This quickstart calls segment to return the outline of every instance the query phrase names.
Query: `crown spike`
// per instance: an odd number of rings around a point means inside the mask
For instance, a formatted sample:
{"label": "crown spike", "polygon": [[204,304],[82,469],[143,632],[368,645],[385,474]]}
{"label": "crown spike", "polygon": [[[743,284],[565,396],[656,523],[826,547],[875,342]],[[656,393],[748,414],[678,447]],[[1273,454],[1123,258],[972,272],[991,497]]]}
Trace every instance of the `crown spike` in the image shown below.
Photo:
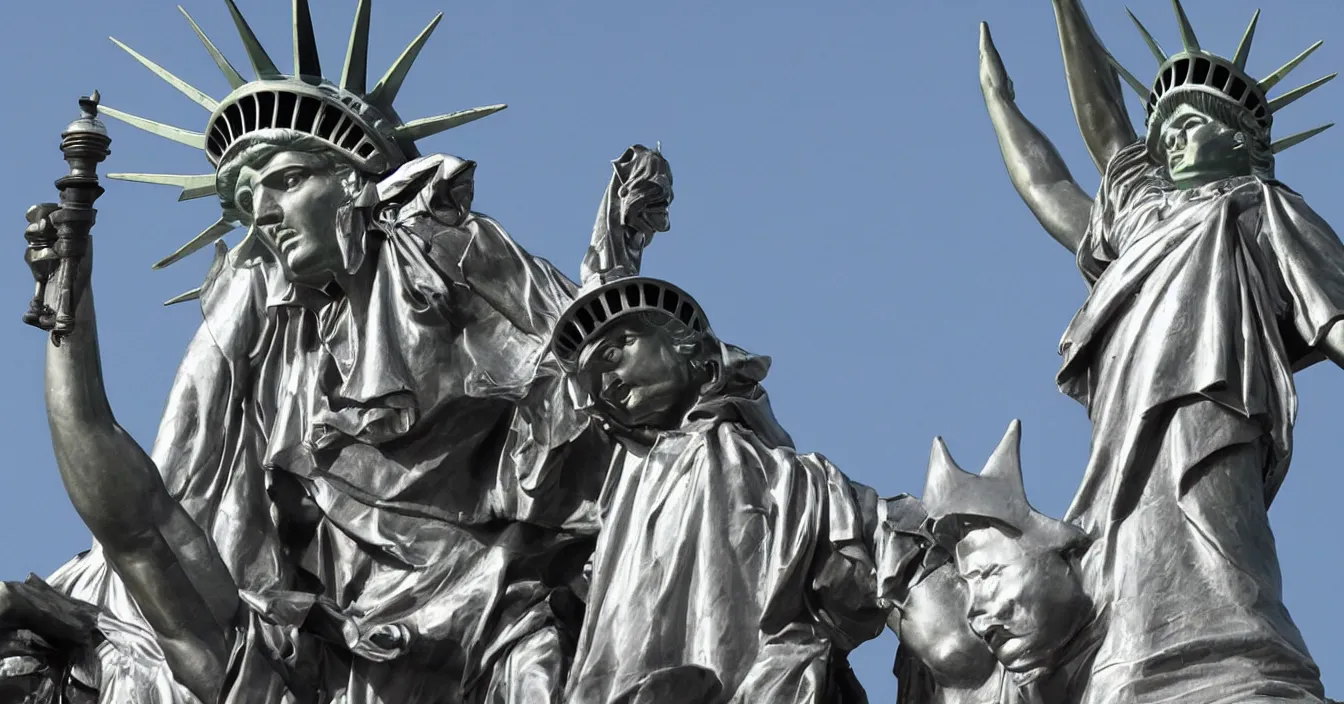
{"label": "crown spike", "polygon": [[111,41],[139,62],[166,82],[208,111],[213,112],[218,106],[218,102],[208,95],[192,86],[114,37],[109,37]]}
{"label": "crown spike", "polygon": [[390,107],[394,101],[409,71],[427,40],[442,19],[443,13],[438,13],[421,32],[408,46],[374,88],[368,96],[370,102],[386,107]]}
{"label": "crown spike", "polygon": [[1295,69],[1322,45],[1324,41],[1317,41],[1297,56],[1268,76],[1260,80],[1258,84],[1262,91],[1267,92],[1285,78],[1289,73]]}
{"label": "crown spike", "polygon": [[99,106],[100,112],[138,128],[156,135],[202,150],[206,148],[206,135],[146,119],[105,106]]}
{"label": "crown spike", "polygon": [[1276,154],[1295,146],[1333,127],[1335,123],[1329,123],[1305,131],[1282,138],[1273,142],[1271,146],[1271,151]]}
{"label": "crown spike", "polygon": [[1308,94],[1317,88],[1334,79],[1338,74],[1333,73],[1317,80],[1283,94],[1273,99],[1269,100],[1269,108],[1271,112],[1276,112]]}
{"label": "crown spike", "polygon": [[940,436],[934,439],[929,458],[925,484],[921,501],[932,515],[956,497],[974,476],[960,467],[952,457],[944,439]]}
{"label": "crown spike", "polygon": [[234,0],[224,0],[231,14],[251,64],[259,78],[278,78],[282,75],[235,4]]}
{"label": "crown spike", "polygon": [[1172,0],[1180,28],[1184,50],[1191,53],[1200,51],[1201,49],[1193,28],[1184,9],[1179,0]]}
{"label": "crown spike", "polygon": [[416,141],[454,128],[494,114],[506,108],[506,104],[499,104],[474,108],[444,115],[410,121],[395,129],[395,134],[399,140],[405,140]]}
{"label": "crown spike", "polygon": [[1160,65],[1166,62],[1168,57],[1160,46],[1132,11],[1126,8],[1126,11],[1133,22],[1138,29],[1152,53]]}
{"label": "crown spike", "polygon": [[246,81],[228,61],[182,6],[177,7],[187,20],[196,34],[207,50],[210,55],[229,83],[232,90],[245,85]]}
{"label": "crown spike", "polygon": [[1113,69],[1115,69],[1120,76],[1138,95],[1141,99],[1146,104],[1150,96],[1150,89],[1142,82],[1125,68],[1108,52],[1106,52],[1106,57]]}
{"label": "crown spike", "polygon": [[993,478],[1001,481],[1025,498],[1025,490],[1020,461],[1021,431],[1021,420],[1014,419],[998,445],[991,455],[980,474],[981,478]]}
{"label": "crown spike", "polygon": [[341,82],[341,88],[356,94],[363,95],[367,87],[369,36],[371,17],[371,0],[359,0],[348,46]]}
{"label": "crown spike", "polygon": [[216,194],[216,174],[188,175],[138,173],[114,173],[107,175],[110,179],[134,182],[174,186],[183,189],[178,200],[183,201],[204,197]]}
{"label": "crown spike", "polygon": [[178,202],[183,202],[196,199],[218,195],[216,182],[213,180],[210,182],[183,188],[178,198]]}
{"label": "crown spike", "polygon": [[173,253],[153,265],[152,268],[156,270],[164,268],[212,244],[223,237],[234,229],[236,225],[222,217]]}
{"label": "crown spike", "polygon": [[1239,69],[1245,71],[1247,62],[1253,39],[1260,15],[1260,10],[1257,8],[1237,48],[1233,58],[1234,65]]}
{"label": "crown spike", "polygon": [[202,287],[197,287],[176,296],[164,302],[165,307],[199,299],[202,291]]}
{"label": "crown spike", "polygon": [[296,76],[322,77],[322,73],[310,8],[308,0],[293,0],[293,35],[294,69]]}

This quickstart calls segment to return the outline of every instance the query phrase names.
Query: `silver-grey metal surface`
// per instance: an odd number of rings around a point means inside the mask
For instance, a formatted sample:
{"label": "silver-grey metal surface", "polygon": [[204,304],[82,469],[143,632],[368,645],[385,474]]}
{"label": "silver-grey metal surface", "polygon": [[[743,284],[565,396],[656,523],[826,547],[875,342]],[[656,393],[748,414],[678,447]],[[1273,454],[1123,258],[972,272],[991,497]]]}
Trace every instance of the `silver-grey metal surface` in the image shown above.
{"label": "silver-grey metal surface", "polygon": [[[847,664],[850,651],[889,627],[901,640],[894,660],[901,704],[1115,704],[1325,701],[1317,669],[1285,608],[1268,507],[1288,468],[1296,406],[1293,372],[1321,360],[1344,363],[1344,244],[1274,172],[1274,155],[1324,128],[1272,140],[1272,114],[1330,79],[1280,93],[1276,86],[1312,49],[1262,80],[1244,72],[1256,20],[1229,59],[1202,48],[1181,3],[1174,3],[1183,49],[1169,56],[1138,26],[1161,66],[1146,84],[1111,59],[1078,0],[1053,0],[1073,107],[1103,185],[1095,198],[1084,193],[1046,137],[1025,118],[987,26],[980,27],[980,83],[1011,181],[1049,235],[1075,254],[1089,293],[1064,336],[1058,383],[1093,419],[1092,453],[1075,501],[1062,519],[1039,513],[1026,497],[1016,420],[979,474],[966,473],[936,439],[922,496],[889,496],[852,481],[823,455],[799,450],[774,415],[764,385],[771,360],[722,341],[690,291],[640,273],[646,247],[671,228],[672,169],[660,149],[635,144],[614,160],[576,283],[514,241],[497,221],[472,210],[475,164],[449,155],[420,155],[415,140],[497,112],[502,104],[403,123],[391,106],[437,17],[371,88],[367,62],[371,0],[360,0],[340,80],[323,79],[307,0],[293,1],[294,73],[280,72],[233,2],[225,0],[257,78],[245,80],[187,16],[233,90],[217,100],[119,42],[119,46],[210,113],[202,133],[162,124],[85,99],[61,146],[71,168],[60,201],[30,208],[24,251],[37,287],[23,320],[48,332],[45,404],[58,468],[72,503],[97,542],[47,578],[0,583],[0,700],[26,702],[449,704],[856,704],[868,698]],[[111,143],[100,114],[204,151],[212,171],[201,175],[108,174],[219,200],[220,218],[155,266],[166,266],[213,244],[214,260],[202,285],[170,302],[199,301],[203,323],[184,355],[153,448],[143,449],[119,426],[104,391],[91,275],[97,171]],[[1127,120],[1121,83],[1146,101],[1142,135]]]}

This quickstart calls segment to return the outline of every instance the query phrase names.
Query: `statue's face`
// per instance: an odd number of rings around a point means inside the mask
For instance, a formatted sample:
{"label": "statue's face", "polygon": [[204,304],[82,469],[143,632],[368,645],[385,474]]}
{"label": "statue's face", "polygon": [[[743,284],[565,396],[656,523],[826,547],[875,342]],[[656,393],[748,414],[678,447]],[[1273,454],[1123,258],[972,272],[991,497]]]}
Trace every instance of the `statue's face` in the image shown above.
{"label": "statue's face", "polygon": [[338,210],[348,199],[340,174],[320,155],[299,151],[283,151],[240,168],[233,200],[269,242],[284,266],[287,278],[296,283],[324,285],[342,265],[337,219]]}
{"label": "statue's face", "polygon": [[969,688],[983,683],[995,670],[995,658],[982,639],[971,629],[967,619],[969,590],[950,563],[936,569],[921,581],[911,587],[902,609],[892,615],[900,621],[894,624],[902,643],[931,670],[938,683],[946,687]]}
{"label": "statue's face", "polygon": [[1160,139],[1169,173],[1179,188],[1192,188],[1232,177],[1248,175],[1250,171],[1249,156],[1244,144],[1245,136],[1232,127],[1189,105],[1182,105],[1163,123]]}
{"label": "statue's face", "polygon": [[956,550],[957,568],[968,589],[969,597],[967,615],[971,628],[987,643],[997,659],[1009,670],[1026,671],[1047,664],[1054,652],[1066,644],[1079,631],[1090,614],[1088,601],[1076,572],[1056,550],[1025,550],[1022,541],[990,526],[971,531],[958,543]]}
{"label": "statue's face", "polygon": [[650,427],[662,430],[670,430],[680,426],[682,416],[694,401],[698,392],[690,361],[677,347],[666,329],[631,319],[617,323],[583,351],[578,376],[594,399],[596,410],[603,416],[625,427]]}

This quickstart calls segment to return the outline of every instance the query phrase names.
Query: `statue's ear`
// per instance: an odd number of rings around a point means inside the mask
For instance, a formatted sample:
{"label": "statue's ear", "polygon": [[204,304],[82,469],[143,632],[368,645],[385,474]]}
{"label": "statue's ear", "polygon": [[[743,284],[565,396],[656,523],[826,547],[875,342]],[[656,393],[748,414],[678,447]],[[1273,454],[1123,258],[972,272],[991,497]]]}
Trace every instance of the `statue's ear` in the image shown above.
{"label": "statue's ear", "polygon": [[699,367],[701,371],[700,397],[704,397],[713,394],[722,388],[724,369],[720,360],[711,358],[703,362]]}

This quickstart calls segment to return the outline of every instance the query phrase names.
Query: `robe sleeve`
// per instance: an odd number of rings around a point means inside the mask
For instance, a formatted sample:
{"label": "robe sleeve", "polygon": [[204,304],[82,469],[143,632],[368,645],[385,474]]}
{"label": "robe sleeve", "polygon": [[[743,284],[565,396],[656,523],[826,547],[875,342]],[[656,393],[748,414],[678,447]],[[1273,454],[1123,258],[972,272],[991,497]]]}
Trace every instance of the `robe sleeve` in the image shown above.
{"label": "robe sleeve", "polygon": [[822,496],[825,502],[811,584],[818,610],[818,618],[829,627],[838,647],[847,651],[880,634],[885,625],[889,609],[878,596],[878,577],[873,556],[872,527],[877,511],[877,496],[870,488],[853,483],[830,462],[816,455],[802,455],[798,461],[813,465],[825,487]]}
{"label": "robe sleeve", "polygon": [[151,455],[170,494],[213,542],[214,552],[204,547],[180,558],[186,560],[221,559],[240,587],[254,589],[272,588],[283,582],[287,575],[267,493],[268,475],[261,467],[260,436],[246,417],[242,385],[246,354],[231,362],[217,343],[208,323],[202,325],[189,345],[172,386]]}
{"label": "robe sleeve", "polygon": [[561,314],[573,299],[576,287],[547,260],[529,254],[510,238],[499,224],[486,216],[473,213],[463,225],[467,238],[452,245],[448,251],[459,250],[456,266],[463,283],[526,334],[548,340]]}
{"label": "robe sleeve", "polygon": [[379,198],[386,203],[403,203],[396,211],[394,228],[413,232],[428,245],[427,256],[446,280],[470,290],[526,335],[548,341],[557,319],[573,298],[577,287],[547,260],[529,254],[513,240],[498,222],[472,210],[475,164],[441,154],[411,162],[379,185]]}
{"label": "robe sleeve", "polygon": [[1302,340],[1313,347],[1320,343],[1334,322],[1344,317],[1344,245],[1328,223],[1309,207],[1301,196],[1278,184],[1266,182],[1261,185],[1259,241],[1275,263],[1290,307],[1287,318]]}

